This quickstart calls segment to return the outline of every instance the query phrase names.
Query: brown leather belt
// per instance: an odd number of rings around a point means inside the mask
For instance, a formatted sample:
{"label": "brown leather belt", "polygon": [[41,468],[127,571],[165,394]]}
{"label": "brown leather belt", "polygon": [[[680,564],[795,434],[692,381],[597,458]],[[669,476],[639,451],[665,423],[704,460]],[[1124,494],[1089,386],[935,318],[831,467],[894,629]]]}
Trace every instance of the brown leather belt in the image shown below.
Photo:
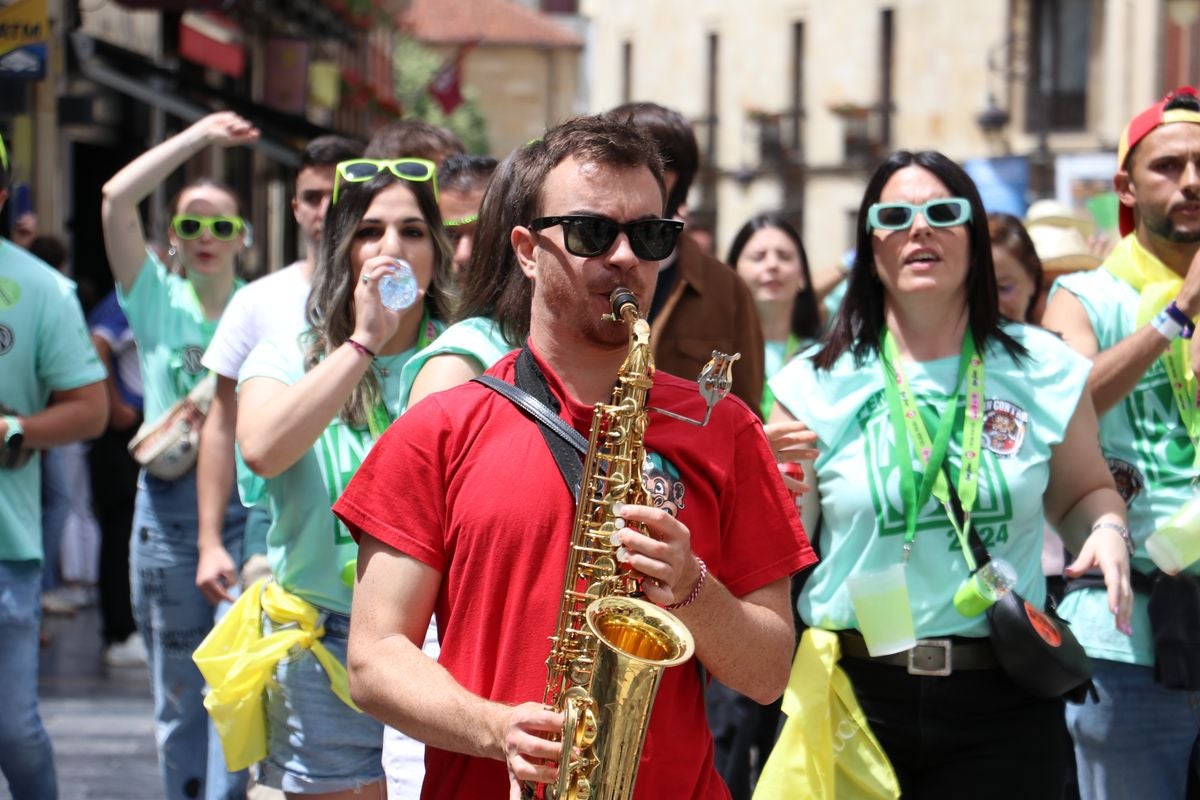
{"label": "brown leather belt", "polygon": [[996,659],[989,640],[985,639],[970,642],[949,638],[920,639],[912,649],[882,656],[870,656],[864,638],[856,631],[843,630],[838,632],[843,656],[883,664],[906,667],[909,674],[921,676],[946,676],[957,670],[973,670],[998,669],[1000,665]]}

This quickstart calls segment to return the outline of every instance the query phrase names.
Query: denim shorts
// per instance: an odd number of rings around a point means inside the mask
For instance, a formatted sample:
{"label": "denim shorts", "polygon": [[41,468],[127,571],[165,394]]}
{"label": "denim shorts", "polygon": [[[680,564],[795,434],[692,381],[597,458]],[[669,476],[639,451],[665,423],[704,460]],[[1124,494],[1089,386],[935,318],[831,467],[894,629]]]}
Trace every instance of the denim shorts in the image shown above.
{"label": "denim shorts", "polygon": [[[368,715],[354,711],[333,693],[327,673],[310,649],[294,648],[278,665],[274,673],[275,683],[267,690],[268,755],[262,766],[262,783],[289,793],[316,794],[354,789],[384,780],[382,761],[383,725]],[[323,644],[341,663],[345,665],[349,624],[348,616],[325,611]],[[264,614],[263,623],[264,637],[276,627]]]}

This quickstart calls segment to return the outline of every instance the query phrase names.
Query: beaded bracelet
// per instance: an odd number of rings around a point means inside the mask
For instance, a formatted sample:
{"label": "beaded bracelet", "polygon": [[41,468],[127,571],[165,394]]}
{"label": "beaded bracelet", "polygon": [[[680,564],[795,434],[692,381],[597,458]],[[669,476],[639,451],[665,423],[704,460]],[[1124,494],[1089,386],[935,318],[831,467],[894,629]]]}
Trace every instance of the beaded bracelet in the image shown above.
{"label": "beaded bracelet", "polygon": [[1132,557],[1135,551],[1135,546],[1131,536],[1127,528],[1123,525],[1109,521],[1104,521],[1096,523],[1092,526],[1091,531],[1094,532],[1101,529],[1111,529],[1117,531],[1122,538],[1129,556]]}
{"label": "beaded bracelet", "polygon": [[697,556],[695,561],[699,564],[700,574],[696,582],[687,597],[683,600],[663,607],[668,610],[675,610],[690,605],[697,599],[706,580],[708,572],[707,567],[704,561]]}
{"label": "beaded bracelet", "polygon": [[360,353],[374,359],[376,357],[376,353],[349,337],[346,341],[351,347]]}

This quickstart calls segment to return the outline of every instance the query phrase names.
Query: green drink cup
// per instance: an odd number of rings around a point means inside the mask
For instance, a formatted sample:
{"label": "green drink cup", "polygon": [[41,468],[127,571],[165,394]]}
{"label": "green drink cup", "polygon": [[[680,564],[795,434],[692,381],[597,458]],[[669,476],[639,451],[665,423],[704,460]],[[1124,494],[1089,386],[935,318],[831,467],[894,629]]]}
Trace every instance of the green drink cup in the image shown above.
{"label": "green drink cup", "polygon": [[904,564],[895,564],[883,569],[851,576],[846,580],[858,624],[858,629],[864,637],[870,656],[878,656],[901,652],[912,648],[916,642],[906,581]]}
{"label": "green drink cup", "polygon": [[1169,575],[1175,575],[1200,559],[1200,495],[1185,503],[1165,524],[1151,535],[1145,542],[1146,549],[1150,557],[1163,572]]}

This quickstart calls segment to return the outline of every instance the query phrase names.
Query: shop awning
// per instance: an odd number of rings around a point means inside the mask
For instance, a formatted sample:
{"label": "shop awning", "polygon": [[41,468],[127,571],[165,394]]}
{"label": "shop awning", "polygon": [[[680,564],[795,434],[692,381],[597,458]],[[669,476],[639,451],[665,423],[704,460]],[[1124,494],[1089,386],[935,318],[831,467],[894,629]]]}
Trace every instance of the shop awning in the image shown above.
{"label": "shop awning", "polygon": [[231,110],[245,117],[262,131],[260,139],[250,146],[272,159],[293,168],[299,167],[302,147],[311,138],[338,132],[313,123],[303,116],[285,113],[252,101],[243,96],[188,79],[176,72],[132,53],[77,31],[69,35],[80,73],[91,80],[186,121],[193,122],[217,110]]}

